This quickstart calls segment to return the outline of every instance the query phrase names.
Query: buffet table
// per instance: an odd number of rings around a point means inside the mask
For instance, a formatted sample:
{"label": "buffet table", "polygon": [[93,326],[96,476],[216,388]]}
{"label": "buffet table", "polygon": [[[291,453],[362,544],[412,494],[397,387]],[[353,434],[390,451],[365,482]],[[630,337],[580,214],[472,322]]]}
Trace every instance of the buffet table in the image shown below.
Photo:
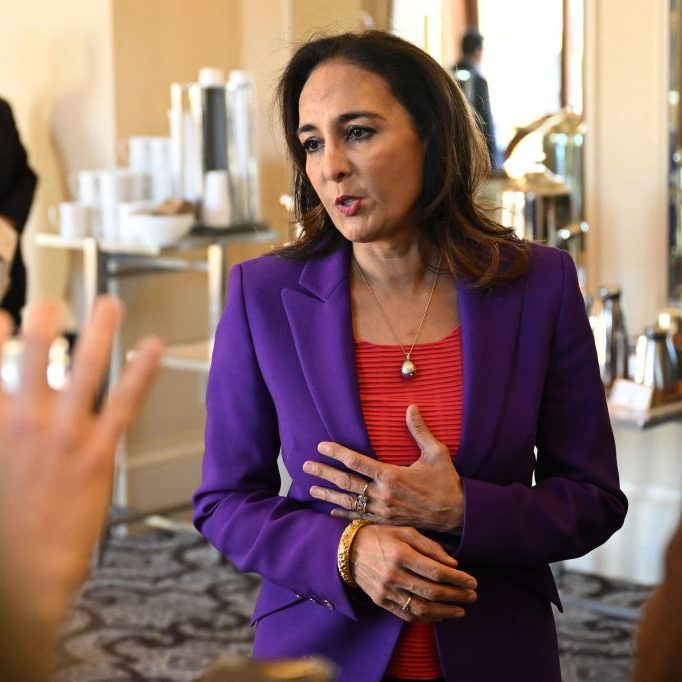
{"label": "buffet table", "polygon": [[[88,311],[97,295],[104,293],[118,294],[118,282],[123,278],[156,275],[166,272],[200,271],[207,273],[207,299],[209,326],[206,338],[193,343],[167,347],[163,362],[166,367],[208,372],[213,335],[223,310],[227,283],[228,253],[230,246],[237,244],[275,242],[281,235],[263,225],[258,224],[222,229],[196,227],[185,237],[170,246],[152,246],[139,243],[122,243],[91,238],[67,239],[55,233],[38,233],[36,243],[42,247],[81,252],[83,260],[85,303]],[[117,380],[122,351],[115,347],[112,359],[111,381]],[[205,251],[205,259],[198,261],[182,257],[196,251]]]}
{"label": "buffet table", "polygon": [[[229,247],[238,244],[270,243],[279,240],[280,234],[260,224],[219,229],[195,227],[183,238],[171,245],[157,246],[138,243],[126,243],[86,238],[68,239],[53,233],[38,233],[35,241],[40,247],[77,252],[82,256],[85,299],[86,310],[90,310],[96,297],[103,293],[119,294],[119,282],[125,278],[139,277],[181,272],[206,272],[207,279],[208,328],[201,339],[191,342],[167,346],[161,365],[173,369],[197,372],[204,375],[208,373],[215,330],[223,311],[227,286],[228,258]],[[185,530],[188,524],[172,522],[164,516],[188,508],[188,502],[152,511],[139,512],[124,505],[113,505],[110,510],[108,523],[104,533],[97,559],[101,561],[111,529],[116,525],[147,521],[152,525]],[[125,352],[121,347],[119,333],[113,345],[108,384],[102,386],[100,398],[104,396],[108,386],[116,382],[119,377]],[[116,485],[125,488],[127,454],[124,440],[117,454]],[[204,252],[204,257],[197,260],[197,252]]]}

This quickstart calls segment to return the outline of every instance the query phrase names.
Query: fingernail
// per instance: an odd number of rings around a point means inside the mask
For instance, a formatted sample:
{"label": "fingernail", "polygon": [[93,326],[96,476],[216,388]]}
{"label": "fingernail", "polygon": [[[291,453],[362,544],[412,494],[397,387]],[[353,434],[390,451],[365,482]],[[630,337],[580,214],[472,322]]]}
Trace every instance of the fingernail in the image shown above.
{"label": "fingernail", "polygon": [[477,587],[477,582],[474,580],[469,580],[465,584],[467,588],[474,589]]}
{"label": "fingernail", "polygon": [[306,461],[303,465],[303,471],[306,473],[312,473],[312,468],[313,470],[312,464],[310,461]]}
{"label": "fingernail", "polygon": [[317,448],[318,452],[322,454],[326,454],[327,450],[327,443],[325,442],[320,442]]}

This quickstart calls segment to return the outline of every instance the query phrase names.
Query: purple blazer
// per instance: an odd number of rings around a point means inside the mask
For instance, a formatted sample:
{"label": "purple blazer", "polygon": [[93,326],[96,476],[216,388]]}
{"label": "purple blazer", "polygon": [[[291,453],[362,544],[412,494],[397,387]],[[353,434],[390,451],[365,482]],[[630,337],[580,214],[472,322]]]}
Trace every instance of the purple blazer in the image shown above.
{"label": "purple blazer", "polygon": [[[592,336],[571,258],[566,252],[533,244],[530,270],[516,282],[485,292],[459,286],[459,299],[464,361],[464,428],[456,462],[465,490],[465,517],[462,535],[437,537],[478,581],[478,602],[466,607],[467,616],[435,625],[438,650],[447,681],[560,681],[557,644],[551,604],[561,605],[548,563],[582,555],[605,541],[623,522],[628,502],[619,488],[614,444]],[[309,496],[309,486],[321,481],[301,471],[304,460],[321,459],[315,447],[322,440],[336,441],[363,453],[373,455],[361,409],[354,356],[349,289],[349,247],[329,255],[301,262],[267,255],[232,268],[226,309],[217,331],[207,393],[207,430],[202,482],[194,497],[196,528],[241,570],[260,574],[264,580],[254,613],[256,658],[324,655],[339,664],[342,682],[378,682],[387,666],[403,622],[342,583],[336,569],[337,545],[347,521],[329,516],[330,506]],[[293,482],[287,496],[281,498],[277,458],[279,451]]]}

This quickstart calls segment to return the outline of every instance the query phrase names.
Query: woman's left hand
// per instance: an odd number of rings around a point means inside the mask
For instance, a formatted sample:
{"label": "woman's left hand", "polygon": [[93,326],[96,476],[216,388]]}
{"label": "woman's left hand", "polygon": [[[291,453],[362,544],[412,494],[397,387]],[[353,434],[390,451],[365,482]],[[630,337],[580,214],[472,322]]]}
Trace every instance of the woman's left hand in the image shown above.
{"label": "woman's left hand", "polygon": [[[361,518],[375,523],[397,525],[448,532],[460,531],[463,522],[464,498],[462,482],[454,466],[447,446],[433,436],[426,425],[416,405],[410,405],[406,412],[406,424],[422,455],[408,467],[383,463],[334,442],[321,442],[318,447],[319,453],[343,463],[349,472],[315,461],[306,461],[302,467],[305,472],[332,483],[337,489],[313,485],[309,491],[313,497],[338,505],[331,514],[351,520]],[[363,512],[362,497],[366,500]]]}

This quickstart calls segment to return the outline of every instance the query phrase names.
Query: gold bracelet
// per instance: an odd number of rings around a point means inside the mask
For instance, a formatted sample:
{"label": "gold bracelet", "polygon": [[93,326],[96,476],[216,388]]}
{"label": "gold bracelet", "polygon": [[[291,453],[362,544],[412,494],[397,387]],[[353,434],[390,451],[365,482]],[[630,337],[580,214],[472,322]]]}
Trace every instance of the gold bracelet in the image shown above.
{"label": "gold bracelet", "polygon": [[357,532],[364,526],[369,524],[370,522],[366,520],[353,520],[345,529],[339,541],[337,556],[337,564],[339,574],[345,584],[350,587],[356,587],[357,585],[352,575],[350,568],[350,555],[352,543]]}

